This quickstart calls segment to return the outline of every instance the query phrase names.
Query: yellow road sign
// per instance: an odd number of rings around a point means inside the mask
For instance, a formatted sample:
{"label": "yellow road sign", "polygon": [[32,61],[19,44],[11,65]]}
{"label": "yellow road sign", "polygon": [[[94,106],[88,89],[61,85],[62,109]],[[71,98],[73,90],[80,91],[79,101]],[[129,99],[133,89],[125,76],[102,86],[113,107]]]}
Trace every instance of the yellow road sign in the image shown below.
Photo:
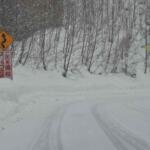
{"label": "yellow road sign", "polygon": [[4,51],[12,44],[13,40],[12,36],[8,33],[5,31],[1,31],[0,29],[0,51]]}
{"label": "yellow road sign", "polygon": [[146,45],[148,46],[144,46],[145,50],[150,51],[150,45]]}

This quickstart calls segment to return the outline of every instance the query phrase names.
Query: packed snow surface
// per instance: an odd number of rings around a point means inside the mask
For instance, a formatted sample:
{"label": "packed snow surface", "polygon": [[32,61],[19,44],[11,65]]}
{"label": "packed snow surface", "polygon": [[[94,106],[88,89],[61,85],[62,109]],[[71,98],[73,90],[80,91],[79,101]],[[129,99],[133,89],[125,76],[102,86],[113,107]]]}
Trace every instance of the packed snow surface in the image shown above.
{"label": "packed snow surface", "polygon": [[60,72],[50,72],[35,71],[28,68],[16,68],[14,71],[14,80],[2,79],[0,81],[0,150],[150,150],[150,82],[149,76],[139,74],[136,80],[122,75],[91,75],[84,72],[79,75],[71,75],[66,79],[60,76]]}

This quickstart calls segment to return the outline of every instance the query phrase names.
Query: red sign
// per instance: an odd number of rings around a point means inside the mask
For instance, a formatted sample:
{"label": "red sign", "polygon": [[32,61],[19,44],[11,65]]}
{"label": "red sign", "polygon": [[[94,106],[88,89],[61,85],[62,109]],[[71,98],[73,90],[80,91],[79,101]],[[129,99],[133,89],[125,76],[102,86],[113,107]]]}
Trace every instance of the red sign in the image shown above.
{"label": "red sign", "polygon": [[11,54],[10,50],[7,49],[6,51],[2,52],[0,52],[0,78],[8,78],[12,79],[13,78],[12,67],[12,63]]}

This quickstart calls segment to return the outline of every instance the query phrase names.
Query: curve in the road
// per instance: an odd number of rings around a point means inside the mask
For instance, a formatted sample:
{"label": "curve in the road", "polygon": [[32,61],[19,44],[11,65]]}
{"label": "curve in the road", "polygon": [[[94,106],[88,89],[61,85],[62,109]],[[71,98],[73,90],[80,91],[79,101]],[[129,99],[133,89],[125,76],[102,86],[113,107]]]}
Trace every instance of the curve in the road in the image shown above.
{"label": "curve in the road", "polygon": [[95,105],[92,109],[92,113],[97,123],[102,130],[103,128],[103,130],[113,144],[117,149],[118,150],[150,150],[150,146],[142,139],[136,136],[129,131],[128,131],[125,129],[120,125],[114,121],[110,121],[109,118],[105,118],[105,116],[101,115],[99,111],[98,110],[98,105]]}

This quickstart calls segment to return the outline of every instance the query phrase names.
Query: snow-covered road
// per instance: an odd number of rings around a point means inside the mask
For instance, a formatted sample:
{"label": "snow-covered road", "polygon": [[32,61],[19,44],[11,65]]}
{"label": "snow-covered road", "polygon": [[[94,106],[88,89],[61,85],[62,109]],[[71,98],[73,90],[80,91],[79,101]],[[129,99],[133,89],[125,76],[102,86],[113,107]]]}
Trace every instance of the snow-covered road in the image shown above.
{"label": "snow-covered road", "polygon": [[[0,150],[76,150],[150,150],[150,120],[149,116],[150,112],[150,99],[149,86],[144,83],[138,87],[134,82],[130,83],[122,82],[118,87],[115,80],[111,78],[108,82],[104,83],[99,79],[101,84],[97,83],[98,79],[87,79],[82,84],[82,81],[76,82],[63,79],[57,80],[49,80],[52,81],[47,83],[48,79],[45,79],[45,83],[39,83],[38,85],[35,79],[34,84],[30,85],[30,82],[25,85],[19,82],[19,84],[4,82],[7,83],[6,88],[0,87],[1,97],[0,102],[1,106],[0,113],[1,111],[0,120]],[[139,88],[142,85],[144,88]]]}
{"label": "snow-covered road", "polygon": [[[78,150],[100,150],[98,149],[107,150],[150,150],[150,121],[148,115],[145,117],[145,112],[137,106],[133,105],[135,101],[129,103],[129,100],[125,101],[114,100],[110,101],[100,100],[85,101],[69,102],[60,106],[59,109],[54,109],[49,116],[41,118],[36,118],[32,120],[25,119],[19,122],[7,130],[2,132],[0,135],[0,145],[3,149],[8,150]],[[147,103],[145,104],[150,104],[148,100],[143,102]],[[140,105],[140,100],[135,103]],[[149,110],[143,109],[147,112]]]}
{"label": "snow-covered road", "polygon": [[[38,142],[34,146],[33,150],[77,150],[75,149],[82,150],[97,150],[101,149],[106,150],[133,150],[150,150],[150,140],[144,140],[137,133],[129,130],[117,122],[111,115],[117,108],[108,110],[105,108],[111,104],[105,103],[97,103],[86,102],[78,103],[67,105],[63,110],[58,113],[56,118],[48,125],[47,129],[43,135],[39,137]],[[118,113],[122,113],[119,110]],[[141,128],[142,131],[142,125]]]}

